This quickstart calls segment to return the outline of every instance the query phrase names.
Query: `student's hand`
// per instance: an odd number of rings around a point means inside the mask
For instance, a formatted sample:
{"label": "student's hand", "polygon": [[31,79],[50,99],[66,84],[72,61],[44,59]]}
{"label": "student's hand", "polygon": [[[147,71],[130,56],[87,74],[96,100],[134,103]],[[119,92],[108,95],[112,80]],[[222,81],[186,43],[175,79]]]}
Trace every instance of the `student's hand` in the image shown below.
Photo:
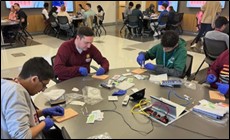
{"label": "student's hand", "polygon": [[228,92],[229,88],[229,84],[222,83],[216,82],[216,84],[218,87],[218,91],[220,91],[220,93],[224,95]]}
{"label": "student's hand", "polygon": [[139,53],[138,58],[137,56],[137,61],[140,66],[142,66],[143,63],[144,65],[145,61],[145,54],[143,53]]}
{"label": "student's hand", "polygon": [[55,107],[43,109],[42,111],[43,115],[56,116],[63,116],[64,114],[64,108],[59,106],[55,106]]}
{"label": "student's hand", "polygon": [[79,69],[79,73],[80,72],[82,76],[87,76],[88,75],[88,71],[87,68],[83,67],[80,67]]}
{"label": "student's hand", "polygon": [[145,68],[149,70],[154,70],[155,69],[155,65],[151,64],[152,63],[148,63],[144,65]]}
{"label": "student's hand", "polygon": [[105,69],[101,67],[97,70],[96,75],[103,75],[105,73]]}
{"label": "student's hand", "polygon": [[217,77],[213,74],[209,74],[206,79],[206,81],[210,84],[214,83],[217,79]]}
{"label": "student's hand", "polygon": [[45,126],[44,130],[47,131],[51,128],[54,124],[53,120],[49,117],[48,117],[44,119],[45,125]]}

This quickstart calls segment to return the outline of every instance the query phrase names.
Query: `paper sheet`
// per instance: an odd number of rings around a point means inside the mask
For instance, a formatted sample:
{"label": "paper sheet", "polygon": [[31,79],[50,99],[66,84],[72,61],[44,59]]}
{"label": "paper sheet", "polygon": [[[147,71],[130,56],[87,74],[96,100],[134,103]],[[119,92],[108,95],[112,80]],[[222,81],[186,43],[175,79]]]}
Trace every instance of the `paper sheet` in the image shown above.
{"label": "paper sheet", "polygon": [[167,74],[162,74],[158,75],[150,75],[149,81],[154,82],[160,82],[164,80],[168,80]]}
{"label": "paper sheet", "polygon": [[57,122],[61,122],[73,117],[79,114],[77,113],[79,112],[77,112],[70,108],[66,109],[65,108],[64,116],[53,116],[53,119]]}
{"label": "paper sheet", "polygon": [[65,92],[65,90],[63,89],[54,89],[56,90],[52,90],[48,92],[44,92],[43,95],[47,97],[47,98],[52,100],[56,100],[62,96]]}
{"label": "paper sheet", "polygon": [[108,78],[110,76],[108,75],[102,75],[98,76],[95,74],[91,76],[93,77],[91,78],[101,79],[99,80],[104,80]]}
{"label": "paper sheet", "polygon": [[132,70],[132,73],[139,74],[141,74],[145,72],[146,71],[148,70],[145,69],[140,68]]}
{"label": "paper sheet", "polygon": [[215,91],[209,90],[209,93],[210,99],[217,100],[225,101],[226,99],[224,95],[222,95],[219,91]]}
{"label": "paper sheet", "polygon": [[126,90],[134,86],[136,84],[132,83],[128,82],[129,81],[124,81],[122,82],[117,85],[116,84],[116,88],[123,90]]}

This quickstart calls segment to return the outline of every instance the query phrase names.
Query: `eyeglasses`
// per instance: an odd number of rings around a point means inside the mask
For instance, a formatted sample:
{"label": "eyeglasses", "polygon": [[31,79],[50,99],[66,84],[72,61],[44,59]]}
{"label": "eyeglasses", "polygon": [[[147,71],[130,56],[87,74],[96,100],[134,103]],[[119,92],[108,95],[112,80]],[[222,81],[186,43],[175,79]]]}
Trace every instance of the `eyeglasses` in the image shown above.
{"label": "eyeglasses", "polygon": [[43,88],[41,89],[46,89],[47,88],[46,85],[48,84],[43,83],[42,80],[39,79],[39,80],[42,84]]}

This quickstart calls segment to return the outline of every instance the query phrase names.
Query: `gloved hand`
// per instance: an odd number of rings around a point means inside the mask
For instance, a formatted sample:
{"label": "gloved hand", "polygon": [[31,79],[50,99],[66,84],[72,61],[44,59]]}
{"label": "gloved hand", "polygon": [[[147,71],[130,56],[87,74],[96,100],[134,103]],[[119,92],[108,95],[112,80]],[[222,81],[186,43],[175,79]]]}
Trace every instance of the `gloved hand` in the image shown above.
{"label": "gloved hand", "polygon": [[50,118],[48,117],[44,119],[45,125],[45,126],[44,130],[47,131],[51,128],[54,124],[53,120]]}
{"label": "gloved hand", "polygon": [[111,95],[114,96],[122,96],[123,95],[128,91],[124,90],[119,90],[115,92]]}
{"label": "gloved hand", "polygon": [[88,75],[88,71],[87,68],[83,67],[81,67],[80,66],[79,71],[81,74],[81,75],[86,76]]}
{"label": "gloved hand", "polygon": [[145,54],[143,53],[139,53],[138,58],[137,56],[137,61],[140,66],[142,66],[143,63],[144,65],[145,61]]}
{"label": "gloved hand", "polygon": [[64,114],[64,108],[59,106],[55,106],[55,107],[43,109],[42,111],[43,115],[56,116],[63,116]]}
{"label": "gloved hand", "polygon": [[154,70],[155,69],[155,65],[151,64],[152,63],[148,63],[144,65],[145,68],[149,70]]}
{"label": "gloved hand", "polygon": [[220,91],[220,93],[224,95],[228,92],[229,88],[229,84],[222,83],[216,82],[216,84],[218,87],[218,91]]}
{"label": "gloved hand", "polygon": [[101,67],[97,70],[96,75],[103,75],[105,73],[105,69]]}
{"label": "gloved hand", "polygon": [[217,77],[213,74],[209,74],[206,79],[206,81],[210,84],[214,83],[217,79]]}

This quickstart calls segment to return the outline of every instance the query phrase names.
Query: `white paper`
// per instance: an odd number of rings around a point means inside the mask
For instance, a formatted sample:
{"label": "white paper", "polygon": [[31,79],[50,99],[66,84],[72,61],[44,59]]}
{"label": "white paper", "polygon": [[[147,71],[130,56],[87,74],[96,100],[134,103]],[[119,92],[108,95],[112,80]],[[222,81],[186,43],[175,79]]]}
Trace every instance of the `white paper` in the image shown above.
{"label": "white paper", "polygon": [[56,90],[52,90],[48,92],[44,92],[43,95],[52,100],[56,100],[60,97],[65,93],[65,90],[63,89],[54,89]]}
{"label": "white paper", "polygon": [[74,91],[78,92],[79,90],[79,89],[75,87],[71,90]]}
{"label": "white paper", "polygon": [[123,90],[126,90],[134,86],[136,84],[132,83],[128,82],[129,81],[124,81],[122,82],[117,85],[116,84],[116,88]]}
{"label": "white paper", "polygon": [[70,102],[70,104],[75,105],[79,105],[84,106],[85,102],[77,101],[74,101]]}
{"label": "white paper", "polygon": [[149,81],[154,82],[160,82],[164,80],[168,80],[168,78],[167,74],[161,74],[159,75],[150,75]]}

